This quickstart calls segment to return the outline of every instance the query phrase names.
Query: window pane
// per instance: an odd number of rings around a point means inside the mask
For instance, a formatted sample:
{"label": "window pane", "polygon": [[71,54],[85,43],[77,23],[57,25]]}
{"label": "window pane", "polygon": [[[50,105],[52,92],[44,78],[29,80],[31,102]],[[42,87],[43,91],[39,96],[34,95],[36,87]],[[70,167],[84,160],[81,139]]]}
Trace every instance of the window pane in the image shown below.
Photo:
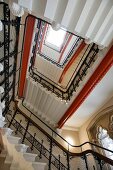
{"label": "window pane", "polygon": [[61,29],[57,31],[53,30],[51,26],[50,26],[47,34],[46,39],[45,41],[48,46],[48,42],[51,47],[52,45],[52,48],[54,48],[58,50],[60,50],[61,47],[64,41],[66,33],[67,32]]}

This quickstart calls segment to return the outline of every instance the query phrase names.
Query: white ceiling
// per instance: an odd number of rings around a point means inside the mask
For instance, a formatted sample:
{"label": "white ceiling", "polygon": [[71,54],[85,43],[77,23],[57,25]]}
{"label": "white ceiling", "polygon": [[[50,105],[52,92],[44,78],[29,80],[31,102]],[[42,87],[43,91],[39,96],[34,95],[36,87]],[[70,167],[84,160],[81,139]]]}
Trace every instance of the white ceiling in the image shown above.
{"label": "white ceiling", "polygon": [[100,82],[93,90],[81,105],[73,115],[68,120],[65,124],[64,126],[69,127],[67,126],[71,127],[70,126],[74,128],[77,128],[84,124],[94,113],[98,112],[101,107],[113,96],[113,65],[110,70],[108,72]]}
{"label": "white ceiling", "polygon": [[32,14],[45,19],[51,22],[54,21],[59,24],[63,27],[67,29],[67,30],[75,33],[83,37],[89,41],[90,42],[95,42],[99,45],[101,46],[105,46],[105,47],[109,45],[113,38],[113,0],[62,0],[29,0],[30,2],[28,7],[28,0],[19,0],[19,4],[24,7],[30,10],[31,10]]}

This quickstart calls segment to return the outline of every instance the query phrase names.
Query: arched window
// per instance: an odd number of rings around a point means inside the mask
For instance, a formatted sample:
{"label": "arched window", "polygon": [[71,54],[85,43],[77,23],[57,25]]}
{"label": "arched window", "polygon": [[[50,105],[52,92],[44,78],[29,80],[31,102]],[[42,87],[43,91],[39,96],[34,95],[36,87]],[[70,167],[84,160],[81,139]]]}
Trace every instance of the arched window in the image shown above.
{"label": "arched window", "polygon": [[[100,126],[97,128],[97,138],[99,142],[103,147],[113,151],[113,141],[110,137],[106,129],[105,129]],[[109,152],[105,150],[106,151],[104,151],[106,156],[111,159],[113,160],[113,153]]]}

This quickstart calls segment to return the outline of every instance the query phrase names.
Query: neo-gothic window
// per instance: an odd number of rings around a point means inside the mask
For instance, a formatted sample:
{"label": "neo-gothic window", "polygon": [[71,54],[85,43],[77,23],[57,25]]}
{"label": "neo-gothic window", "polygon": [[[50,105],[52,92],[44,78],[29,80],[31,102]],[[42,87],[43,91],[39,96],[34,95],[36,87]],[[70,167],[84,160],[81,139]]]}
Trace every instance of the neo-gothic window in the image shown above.
{"label": "neo-gothic window", "polygon": [[[97,138],[99,142],[103,147],[113,151],[113,141],[110,137],[106,129],[105,129],[100,126],[99,128],[98,126],[98,129]],[[113,160],[113,153],[109,152],[105,150],[105,155],[109,158]]]}

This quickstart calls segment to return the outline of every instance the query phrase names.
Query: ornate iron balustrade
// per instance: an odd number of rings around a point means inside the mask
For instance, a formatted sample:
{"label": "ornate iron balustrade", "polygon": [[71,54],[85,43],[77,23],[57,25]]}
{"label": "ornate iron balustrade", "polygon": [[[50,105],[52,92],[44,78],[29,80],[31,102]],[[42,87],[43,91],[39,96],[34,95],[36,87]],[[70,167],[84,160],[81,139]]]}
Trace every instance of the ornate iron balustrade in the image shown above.
{"label": "ornate iron balustrade", "polygon": [[[30,77],[32,78],[39,83],[45,88],[50,91],[52,91],[55,95],[63,100],[68,101],[70,100],[73,95],[73,93],[77,91],[77,87],[78,88],[80,83],[86,75],[88,70],[92,64],[96,61],[97,57],[98,57],[97,54],[99,50],[97,45],[95,44],[93,44],[90,49],[89,45],[84,54],[84,55],[87,54],[84,60],[83,61],[83,57],[81,60],[73,74],[73,76],[76,72],[76,74],[73,80],[70,80],[68,84],[69,87],[67,89],[65,88],[66,89],[61,89],[61,86],[60,86],[49,80],[48,79],[47,77],[40,75],[36,74],[34,70],[31,68],[29,69],[30,73]],[[82,65],[81,63],[82,60]]]}
{"label": "ornate iron balustrade", "polygon": [[[58,84],[57,84],[51,80],[47,77],[43,75],[40,72],[39,74],[35,72],[35,69],[33,68],[35,56],[36,56],[37,40],[42,34],[39,32],[41,25],[42,22],[46,22],[43,20],[31,15],[28,16],[26,17],[24,31],[24,35],[25,33],[27,22],[27,18],[30,16],[30,17],[34,17],[37,21],[38,20],[37,26],[38,30],[36,34],[35,35],[34,42],[35,40],[35,45],[34,45],[32,50],[33,52],[33,56],[31,57],[29,69],[30,77],[33,78],[34,81],[36,81],[41,84],[45,88],[49,91],[53,92],[58,98],[60,98],[66,102],[70,100],[73,95],[74,91],[76,94],[77,88],[78,88],[80,83],[86,75],[88,70],[95,61],[96,60],[98,56],[97,54],[99,50],[97,45],[95,44],[89,45],[83,55],[78,65],[73,74],[66,87],[64,88]],[[23,36],[22,51],[23,52],[24,41],[24,37]],[[80,39],[82,38],[80,37],[79,37]],[[86,57],[83,56],[87,55],[86,56]],[[49,22],[48,24],[50,24]],[[75,78],[74,76],[75,74]],[[21,57],[22,59],[22,56]]]}
{"label": "ornate iron balustrade", "polygon": [[[5,109],[3,110],[3,114],[4,116],[6,112],[7,114],[8,107],[12,99],[13,100],[14,100],[15,86],[16,82],[15,77],[16,79],[16,68],[18,49],[18,39],[20,24],[20,18],[16,17],[11,14],[9,9],[8,4],[4,3],[5,2],[0,2],[0,15],[1,21],[3,25],[3,29],[4,30],[0,31],[0,63],[2,63],[4,67],[4,69],[0,74],[0,86],[3,86],[4,90],[4,94],[2,94],[1,99],[1,101],[5,100]],[[15,62],[11,62],[12,59]],[[13,32],[13,36],[12,34]],[[11,57],[11,61],[10,59]],[[12,93],[11,91],[12,89]]]}
{"label": "ornate iron balustrade", "polygon": [[[98,57],[97,54],[99,50],[97,45],[95,44],[89,45],[83,55],[78,65],[68,83],[66,87],[65,88],[54,82],[47,77],[41,74],[42,73],[35,72],[34,64],[36,55],[37,49],[39,49],[41,40],[43,33],[44,29],[45,21],[34,16],[30,15],[26,18],[25,25],[25,27],[24,32],[25,34],[26,24],[27,18],[30,16],[34,17],[37,21],[37,31],[35,35],[34,40],[35,43],[32,49],[32,56],[30,60],[30,64],[29,69],[30,75],[33,79],[39,83],[41,83],[43,87],[50,91],[52,91],[55,95],[63,100],[67,101],[66,102],[70,100],[73,95],[74,91],[76,94],[77,88],[78,88],[80,83],[86,75],[88,70]],[[69,53],[69,55],[70,57],[73,53],[77,44],[83,39],[80,37],[79,36]],[[47,22],[46,22],[46,24],[51,24]],[[23,45],[22,46],[22,52],[23,50]],[[24,38],[23,40],[23,44],[24,44]],[[86,58],[85,56],[86,54]]]}
{"label": "ornate iron balustrade", "polygon": [[[78,38],[74,43],[73,45],[66,56],[64,62],[61,64],[53,60],[48,56],[40,52],[37,52],[39,55],[45,59],[53,64],[54,64],[58,67],[60,68],[64,68],[64,67],[74,53],[76,48],[80,42],[81,40],[81,38]],[[34,53],[35,52],[35,48],[34,47],[32,52]]]}
{"label": "ornate iron balustrade", "polygon": [[[60,170],[67,170],[84,169],[89,170],[97,168],[99,170],[105,169],[106,167],[111,168],[113,167],[113,161],[110,159],[105,157],[105,155],[101,155],[105,150],[113,154],[113,151],[110,150],[97,145],[90,142],[85,142],[85,143],[78,146],[75,146],[71,145],[64,139],[52,129],[47,125],[46,125],[48,129],[52,132],[49,134],[31,119],[32,115],[29,117],[19,110],[18,106],[15,111],[14,114],[7,114],[6,116],[8,123],[8,127],[14,128],[14,130],[15,134],[20,135],[22,139],[22,142],[29,144],[31,151],[33,151],[37,153],[39,158],[42,159],[46,158],[46,159],[48,163],[48,170],[50,170],[53,168]],[[55,140],[54,134],[55,134],[63,141],[67,143],[68,147],[68,149],[64,148],[60,143]],[[72,152],[70,151],[71,147],[76,148],[80,148],[81,152]],[[88,145],[93,149],[95,146],[95,150],[90,150],[92,149],[82,151],[82,147],[86,147]],[[32,133],[30,128],[34,128],[35,129],[35,133]],[[17,119],[18,114],[22,116],[21,119]],[[76,160],[79,160],[79,164],[77,164]],[[40,119],[35,116],[35,119]],[[80,163],[84,165],[81,167]],[[43,135],[43,140],[41,136],[41,135]],[[92,164],[91,160],[91,157],[93,162]],[[74,166],[73,164],[74,161]]]}
{"label": "ornate iron balustrade", "polygon": [[50,23],[47,23],[47,22],[40,19],[36,19],[38,20],[37,27],[37,28],[39,31],[35,33],[34,44],[35,42],[35,44],[32,49],[33,56],[31,60],[32,61],[34,61],[35,54],[38,53],[39,53],[41,57],[42,57],[53,64],[54,64],[58,67],[63,68],[68,61],[74,53],[76,49],[80,43],[81,42],[83,41],[83,38],[73,34],[67,31],[66,31],[69,35],[73,35],[77,37],[68,53],[65,58],[63,62],[61,63],[56,62],[54,59],[52,59],[48,56],[42,53],[39,49],[40,49],[40,45],[43,37],[43,35],[45,32],[45,28],[46,24],[50,25]]}

